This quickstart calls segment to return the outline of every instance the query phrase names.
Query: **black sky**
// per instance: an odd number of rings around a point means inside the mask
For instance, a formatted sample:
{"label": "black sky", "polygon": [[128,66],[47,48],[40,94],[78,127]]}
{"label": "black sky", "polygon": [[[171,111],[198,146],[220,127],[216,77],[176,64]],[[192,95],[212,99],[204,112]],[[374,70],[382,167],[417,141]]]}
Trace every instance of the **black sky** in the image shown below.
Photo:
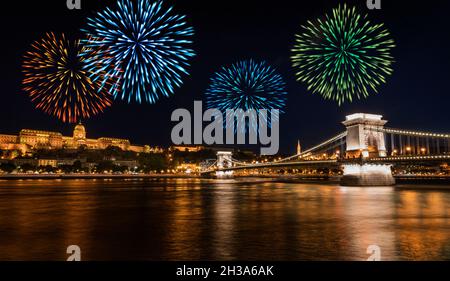
{"label": "black sky", "polygon": [[[175,6],[175,11],[187,15],[196,32],[194,48],[197,54],[190,69],[191,75],[185,79],[185,84],[171,98],[164,98],[154,105],[142,104],[128,104],[118,101],[103,114],[86,121],[89,137],[111,136],[129,138],[135,143],[167,146],[171,144],[170,133],[174,124],[170,121],[171,111],[180,107],[192,109],[194,100],[201,100],[211,76],[220,66],[249,58],[267,61],[278,69],[288,84],[288,104],[281,118],[281,153],[292,153],[298,138],[307,147],[344,129],[340,123],[347,113],[363,112],[383,114],[391,127],[450,132],[449,116],[450,40],[450,1],[416,1],[382,0],[382,11],[369,11],[366,7],[366,0],[313,0],[309,1],[291,0],[262,1],[246,0],[207,1],[193,0],[165,0]],[[394,75],[380,89],[380,94],[361,101],[339,107],[335,102],[323,100],[320,96],[309,93],[304,85],[295,81],[289,58],[295,35],[306,20],[318,18],[340,4],[345,3],[356,6],[360,12],[368,13],[371,20],[384,23],[396,41]],[[82,11],[71,11],[66,8],[66,0],[16,1],[3,6],[1,10],[0,79],[1,86],[0,133],[16,133],[22,128],[30,128],[60,131],[70,135],[73,127],[34,109],[26,93],[21,90],[21,68],[22,56],[32,42],[39,39],[46,31],[64,32],[75,38],[81,35],[79,30],[85,25],[87,17],[107,6],[115,7],[115,1],[82,0],[83,7]]]}

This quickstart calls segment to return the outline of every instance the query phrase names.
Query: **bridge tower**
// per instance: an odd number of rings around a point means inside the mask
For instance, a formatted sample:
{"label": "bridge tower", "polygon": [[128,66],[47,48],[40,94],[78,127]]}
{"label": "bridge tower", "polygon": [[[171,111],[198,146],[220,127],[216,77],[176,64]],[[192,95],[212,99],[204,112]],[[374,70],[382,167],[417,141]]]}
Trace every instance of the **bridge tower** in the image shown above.
{"label": "bridge tower", "polygon": [[359,113],[352,115],[346,116],[346,120],[342,123],[347,127],[347,133],[346,142],[347,146],[346,153],[347,158],[360,158],[365,161],[359,163],[349,162],[343,164],[344,173],[341,179],[341,185],[348,186],[388,186],[396,184],[392,173],[390,164],[374,164],[370,163],[370,158],[387,157],[385,140],[384,125],[388,122],[382,119],[382,115]]}
{"label": "bridge tower", "polygon": [[361,113],[348,115],[343,123],[347,129],[347,135],[346,140],[347,148],[346,152],[347,158],[359,158],[386,157],[387,155],[385,141],[384,126],[387,122],[386,120],[382,120],[382,116],[378,115]]}
{"label": "bridge tower", "polygon": [[[223,169],[230,168],[233,166],[232,161],[232,152],[230,151],[218,151],[217,154],[217,168],[219,169]],[[216,177],[221,178],[228,177],[232,177],[233,175],[233,171],[217,171],[216,173]]]}
{"label": "bridge tower", "polygon": [[217,152],[217,166],[219,169],[230,168],[232,167],[232,152],[226,151],[221,151]]}

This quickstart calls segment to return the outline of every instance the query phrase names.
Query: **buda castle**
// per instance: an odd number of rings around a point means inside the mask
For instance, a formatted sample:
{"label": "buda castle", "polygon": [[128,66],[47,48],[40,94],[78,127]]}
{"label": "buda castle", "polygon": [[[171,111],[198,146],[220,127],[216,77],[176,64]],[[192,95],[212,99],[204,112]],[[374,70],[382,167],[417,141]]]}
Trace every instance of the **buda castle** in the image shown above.
{"label": "buda castle", "polygon": [[88,149],[96,149],[100,150],[105,149],[111,146],[120,148],[125,151],[130,151],[138,153],[159,153],[163,150],[159,148],[153,148],[147,145],[144,146],[132,145],[129,140],[125,139],[104,137],[97,139],[88,139],[86,136],[86,129],[81,123],[76,125],[72,136],[64,136],[60,133],[56,132],[43,131],[26,129],[20,131],[19,135],[10,135],[0,134],[0,150],[16,150],[24,154],[33,150],[40,149],[77,149],[81,147],[85,147]]}

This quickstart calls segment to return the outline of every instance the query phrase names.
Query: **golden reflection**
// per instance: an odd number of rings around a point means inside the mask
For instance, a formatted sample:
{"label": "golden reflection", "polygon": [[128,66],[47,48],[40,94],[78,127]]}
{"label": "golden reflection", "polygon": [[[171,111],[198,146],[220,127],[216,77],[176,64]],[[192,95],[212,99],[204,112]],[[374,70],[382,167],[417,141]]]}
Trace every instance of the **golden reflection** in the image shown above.
{"label": "golden reflection", "polygon": [[174,192],[174,197],[167,215],[168,223],[168,234],[165,238],[165,242],[168,248],[166,253],[163,254],[163,259],[182,260],[198,260],[202,259],[202,228],[202,224],[208,223],[205,219],[205,209],[200,187],[182,186],[177,185],[166,189],[170,192]]}
{"label": "golden reflection", "polygon": [[81,247],[83,260],[135,259],[174,260],[365,260],[370,256],[366,252],[368,245],[378,245],[381,249],[381,260],[442,260],[450,258],[450,220],[449,215],[450,191],[420,187],[373,188],[344,187],[328,184],[277,183],[264,180],[232,180],[174,179],[168,180],[151,179],[147,180],[48,180],[0,181],[0,260],[66,260],[65,248],[73,243]]}
{"label": "golden reflection", "polygon": [[232,259],[235,255],[236,248],[234,247],[235,227],[235,209],[232,205],[236,204],[235,199],[236,194],[233,190],[233,185],[220,184],[213,187],[217,190],[213,199],[214,211],[213,222],[211,226],[213,234],[213,240],[214,246],[213,248],[215,255],[221,259]]}
{"label": "golden reflection", "polygon": [[436,192],[400,191],[398,194],[398,202],[396,210],[396,215],[397,241],[399,251],[402,255],[401,258],[411,260],[441,260],[442,253],[448,253],[450,246],[450,220],[448,214],[448,207],[450,203],[448,193]]}

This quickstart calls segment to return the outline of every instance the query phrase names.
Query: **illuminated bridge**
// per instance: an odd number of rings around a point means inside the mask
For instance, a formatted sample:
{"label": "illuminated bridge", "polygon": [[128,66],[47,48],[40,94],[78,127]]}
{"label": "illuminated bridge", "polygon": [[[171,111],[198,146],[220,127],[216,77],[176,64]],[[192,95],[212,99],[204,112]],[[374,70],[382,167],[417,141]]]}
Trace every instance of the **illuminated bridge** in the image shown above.
{"label": "illuminated bridge", "polygon": [[376,185],[394,185],[395,181],[392,172],[392,167],[400,165],[437,164],[447,163],[450,159],[450,134],[426,132],[389,128],[385,127],[387,121],[382,119],[381,115],[359,113],[347,116],[343,123],[347,130],[309,149],[286,158],[264,163],[246,163],[234,159],[231,152],[217,152],[217,161],[203,170],[201,174],[212,174],[218,177],[232,176],[235,171],[284,168],[293,167],[321,167],[343,169],[343,175],[341,181],[343,185],[369,186]]}

